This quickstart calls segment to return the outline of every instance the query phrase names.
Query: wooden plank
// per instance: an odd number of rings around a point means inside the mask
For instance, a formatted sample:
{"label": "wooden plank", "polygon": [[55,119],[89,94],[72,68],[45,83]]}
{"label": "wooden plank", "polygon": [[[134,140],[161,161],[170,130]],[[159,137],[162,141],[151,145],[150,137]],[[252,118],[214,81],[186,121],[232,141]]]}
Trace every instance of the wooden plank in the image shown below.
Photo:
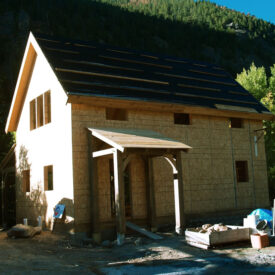
{"label": "wooden plank", "polygon": [[208,250],[210,246],[206,245],[207,244],[198,243],[194,241],[188,240],[186,240],[186,243],[191,246],[199,248],[206,250]]}
{"label": "wooden plank", "polygon": [[91,220],[93,236],[95,242],[101,242],[100,233],[99,210],[98,193],[98,174],[97,159],[92,158],[92,153],[95,148],[95,144],[94,139],[91,134],[87,129],[88,154],[89,174],[89,177],[90,193],[91,213]]}
{"label": "wooden plank", "polygon": [[126,225],[127,227],[144,235],[154,240],[159,240],[163,239],[162,237],[145,229],[138,226],[128,221],[127,220]]}
{"label": "wooden plank", "polygon": [[113,154],[114,170],[115,199],[116,211],[116,222],[118,238],[118,242],[119,241],[121,245],[123,242],[126,229],[125,220],[125,197],[124,186],[123,165],[122,154],[119,150],[115,150]]}
{"label": "wooden plank", "polygon": [[188,240],[192,240],[192,241],[207,245],[209,246],[210,245],[209,234],[207,233],[201,233],[193,231],[190,229],[186,229],[185,232],[185,239]]}
{"label": "wooden plank", "polygon": [[193,114],[205,115],[221,117],[231,117],[252,119],[261,120],[272,120],[275,116],[271,113],[254,113],[243,111],[234,110],[230,110],[211,108],[199,106],[188,106],[183,104],[173,103],[162,103],[158,102],[146,101],[140,101],[132,100],[128,99],[108,98],[101,96],[94,96],[84,95],[80,96],[69,91],[68,96],[68,103],[77,104],[89,104],[100,107],[127,108],[133,110],[148,110],[148,108],[152,111],[179,112]]}
{"label": "wooden plank", "polygon": [[28,88],[31,78],[36,59],[37,54],[32,44],[29,42],[26,49],[21,66],[12,102],[5,129],[6,133],[9,132],[16,131],[20,116],[23,106]]}
{"label": "wooden plank", "polygon": [[106,143],[118,150],[122,152],[124,151],[124,148],[112,140],[108,138],[98,131],[95,130],[91,128],[88,128],[88,130],[92,132],[92,135],[96,137]]}
{"label": "wooden plank", "polygon": [[182,160],[183,162],[182,156],[183,152],[179,151],[176,155],[176,166],[177,174],[173,174],[178,176],[174,180],[174,188],[175,208],[176,228],[176,232],[179,234],[183,234],[183,230],[185,225],[184,204],[184,196],[183,191],[184,193],[183,182],[183,173]]}
{"label": "wooden plank", "polygon": [[146,130],[124,129],[119,129],[105,128],[99,129],[93,128],[89,128],[93,135],[105,142],[114,147],[122,152],[124,151],[124,148],[150,148],[148,149],[156,148],[156,149],[160,148],[183,149],[191,149],[191,147],[181,142],[179,142],[163,136],[157,132]]}
{"label": "wooden plank", "polygon": [[95,158],[102,156],[113,154],[115,150],[114,148],[110,148],[108,149],[97,151],[92,153],[92,157]]}
{"label": "wooden plank", "polygon": [[147,212],[148,224],[151,229],[151,231],[156,231],[157,227],[156,212],[155,190],[154,182],[153,163],[153,158],[147,156],[144,158],[145,170],[146,189],[147,207]]}
{"label": "wooden plank", "polygon": [[200,233],[191,228],[185,230],[185,238],[204,244],[209,245],[215,245],[227,243],[231,243],[241,241],[245,241],[249,240],[249,228],[238,227],[234,226],[227,226],[231,228],[231,230],[217,232],[207,233]]}

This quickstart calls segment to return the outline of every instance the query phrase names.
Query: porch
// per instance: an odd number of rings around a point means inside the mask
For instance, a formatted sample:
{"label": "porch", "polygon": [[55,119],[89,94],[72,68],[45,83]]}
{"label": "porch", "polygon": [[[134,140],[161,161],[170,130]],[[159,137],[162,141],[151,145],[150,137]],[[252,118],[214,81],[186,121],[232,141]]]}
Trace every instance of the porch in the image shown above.
{"label": "porch", "polygon": [[163,136],[159,133],[147,130],[116,129],[106,128],[102,129],[88,128],[87,133],[89,148],[89,179],[91,191],[91,218],[93,237],[96,240],[100,240],[100,235],[101,231],[100,227],[99,210],[100,205],[98,193],[99,187],[98,164],[98,160],[103,157],[108,157],[112,162],[113,174],[114,202],[117,237],[118,243],[123,243],[126,230],[126,215],[127,209],[125,209],[125,187],[124,172],[128,165],[135,156],[142,158],[144,165],[146,192],[147,226],[154,232],[157,228],[155,186],[153,166],[153,159],[161,157],[165,159],[171,166],[173,170],[174,201],[175,211],[175,230],[178,234],[182,234],[185,222],[184,211],[183,182],[183,154],[188,152],[188,150],[192,148],[185,144]]}

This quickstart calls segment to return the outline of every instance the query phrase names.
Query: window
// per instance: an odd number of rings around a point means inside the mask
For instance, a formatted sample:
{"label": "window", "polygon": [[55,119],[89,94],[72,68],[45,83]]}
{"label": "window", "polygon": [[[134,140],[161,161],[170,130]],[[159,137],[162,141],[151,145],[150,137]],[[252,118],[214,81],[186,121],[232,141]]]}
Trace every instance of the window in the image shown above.
{"label": "window", "polygon": [[243,128],[243,120],[240,118],[230,118],[230,127],[233,128]]}
{"label": "window", "polygon": [[42,126],[51,122],[51,96],[50,91],[49,91],[45,93],[32,100],[30,103],[30,130],[32,130]]}
{"label": "window", "polygon": [[174,124],[189,125],[190,125],[190,116],[189,114],[179,113],[174,113]]}
{"label": "window", "polygon": [[25,170],[23,171],[22,172],[22,190],[24,193],[29,192],[30,192],[30,170]]}
{"label": "window", "polygon": [[31,101],[30,104],[30,130],[32,130],[36,128],[36,101],[35,99]]}
{"label": "window", "polygon": [[36,99],[37,105],[37,127],[39,127],[43,126],[44,122],[43,115],[43,95],[41,95]]}
{"label": "window", "polygon": [[248,174],[248,166],[247,161],[237,161],[235,162],[236,168],[236,172],[237,182],[247,182],[249,181]]}
{"label": "window", "polygon": [[113,120],[126,121],[127,119],[127,113],[126,109],[112,108],[106,108],[106,119],[109,120]]}
{"label": "window", "polygon": [[44,108],[45,112],[44,110],[45,120],[45,124],[47,124],[51,122],[51,96],[50,91],[49,91],[44,94]]}
{"label": "window", "polygon": [[45,166],[44,169],[44,190],[47,191],[53,190],[53,166],[51,165],[49,166]]}

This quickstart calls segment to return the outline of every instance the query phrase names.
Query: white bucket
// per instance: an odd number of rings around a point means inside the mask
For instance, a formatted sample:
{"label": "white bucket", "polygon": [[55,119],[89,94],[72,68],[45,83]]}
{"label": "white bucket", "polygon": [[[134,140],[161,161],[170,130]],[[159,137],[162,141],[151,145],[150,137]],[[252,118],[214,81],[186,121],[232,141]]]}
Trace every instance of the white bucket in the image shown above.
{"label": "white bucket", "polygon": [[26,227],[28,224],[28,219],[26,218],[23,219],[23,223]]}

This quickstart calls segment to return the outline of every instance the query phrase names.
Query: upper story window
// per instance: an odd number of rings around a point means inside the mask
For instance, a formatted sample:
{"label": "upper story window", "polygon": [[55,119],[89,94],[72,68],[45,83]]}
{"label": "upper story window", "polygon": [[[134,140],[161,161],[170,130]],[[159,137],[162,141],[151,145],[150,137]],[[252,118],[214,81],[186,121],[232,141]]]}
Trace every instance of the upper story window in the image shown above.
{"label": "upper story window", "polygon": [[247,182],[249,181],[248,172],[248,165],[247,161],[237,161],[235,162],[236,172],[237,182]]}
{"label": "upper story window", "polygon": [[179,113],[174,113],[174,124],[188,125],[192,124],[190,122],[190,116],[189,114]]}
{"label": "upper story window", "polygon": [[243,119],[239,118],[230,118],[230,127],[233,128],[243,128]]}
{"label": "upper story window", "polygon": [[42,126],[51,122],[51,95],[50,91],[45,92],[45,93],[30,101],[30,130],[32,130]]}
{"label": "upper story window", "polygon": [[126,121],[127,119],[127,111],[126,109],[114,108],[106,108],[106,119],[109,120],[113,120]]}

